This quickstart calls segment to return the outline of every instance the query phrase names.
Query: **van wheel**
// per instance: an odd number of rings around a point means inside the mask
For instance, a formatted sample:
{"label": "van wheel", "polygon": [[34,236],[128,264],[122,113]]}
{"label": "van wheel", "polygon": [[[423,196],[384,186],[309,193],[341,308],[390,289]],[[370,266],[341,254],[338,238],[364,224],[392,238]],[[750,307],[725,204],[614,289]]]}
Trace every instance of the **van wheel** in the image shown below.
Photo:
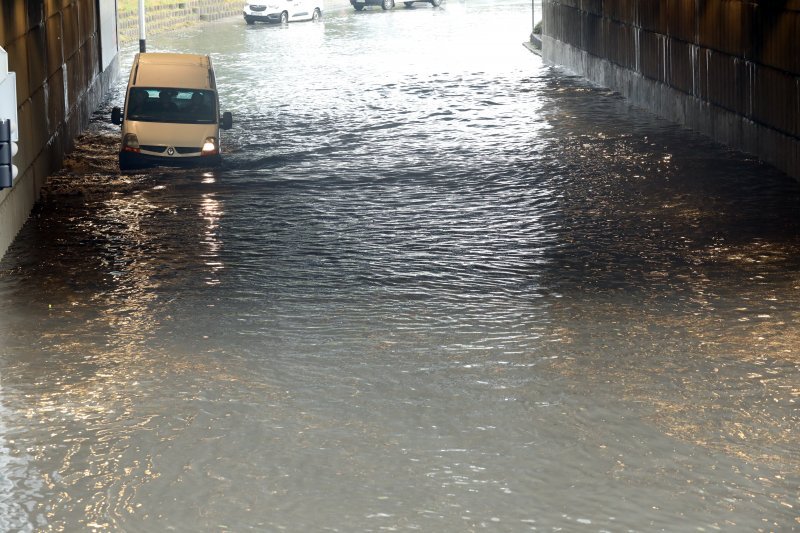
{"label": "van wheel", "polygon": [[244,19],[245,21],[248,25],[252,25],[255,23],[254,19],[253,19],[249,17],[245,17]]}
{"label": "van wheel", "polygon": [[407,1],[403,3],[404,4],[406,8],[411,8],[413,6],[413,2]]}
{"label": "van wheel", "polygon": [[393,8],[395,4],[394,5],[394,0],[383,0],[382,2],[382,6],[381,6],[383,10],[389,10]]}
{"label": "van wheel", "polygon": [[364,4],[352,3],[351,4],[356,11],[362,11],[364,7]]}
{"label": "van wheel", "polygon": [[312,20],[315,21],[319,21],[321,17],[321,13],[319,9],[320,8],[315,8],[313,13],[312,16]]}
{"label": "van wheel", "polygon": [[441,5],[442,1],[443,0],[431,0],[431,3],[433,7],[438,7]]}
{"label": "van wheel", "polygon": [[281,24],[285,24],[288,23],[289,15],[288,17],[288,12],[285,11],[281,13],[280,18],[280,22]]}

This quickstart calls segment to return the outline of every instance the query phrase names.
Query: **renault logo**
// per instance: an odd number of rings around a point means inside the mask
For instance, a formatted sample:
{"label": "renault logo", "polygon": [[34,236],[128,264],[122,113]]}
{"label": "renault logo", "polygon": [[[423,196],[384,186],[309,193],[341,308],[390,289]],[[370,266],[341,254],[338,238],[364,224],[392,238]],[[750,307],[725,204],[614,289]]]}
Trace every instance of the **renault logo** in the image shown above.
{"label": "renault logo", "polygon": [[175,151],[175,149],[174,148],[170,146],[167,150],[167,154],[170,156],[174,155]]}

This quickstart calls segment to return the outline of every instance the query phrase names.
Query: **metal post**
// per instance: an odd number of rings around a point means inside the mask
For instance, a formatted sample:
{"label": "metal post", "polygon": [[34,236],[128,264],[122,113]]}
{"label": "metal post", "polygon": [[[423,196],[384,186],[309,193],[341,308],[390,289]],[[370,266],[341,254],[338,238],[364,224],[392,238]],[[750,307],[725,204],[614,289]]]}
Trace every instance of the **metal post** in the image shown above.
{"label": "metal post", "polygon": [[139,26],[139,49],[141,53],[146,52],[145,29],[145,13],[144,0],[139,0],[138,4]]}

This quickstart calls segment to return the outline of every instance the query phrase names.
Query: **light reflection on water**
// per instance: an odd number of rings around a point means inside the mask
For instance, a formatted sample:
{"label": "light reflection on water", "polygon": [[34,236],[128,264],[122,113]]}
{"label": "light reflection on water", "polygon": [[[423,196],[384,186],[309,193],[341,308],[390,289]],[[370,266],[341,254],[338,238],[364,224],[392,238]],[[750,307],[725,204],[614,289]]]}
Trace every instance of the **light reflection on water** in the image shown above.
{"label": "light reflection on water", "polygon": [[0,523],[8,529],[351,531],[415,529],[432,531],[497,530],[787,530],[797,526],[800,459],[796,445],[798,382],[798,186],[771,169],[629,107],[615,95],[543,66],[519,44],[529,34],[525,3],[449,2],[445,9],[326,13],[324,23],[247,27],[238,19],[150,41],[153,48],[212,52],[222,88],[223,108],[235,111],[224,169],[209,172],[161,172],[121,177],[112,170],[117,131],[99,117],[69,171],[53,178],[39,207],[0,267],[0,296],[5,314],[0,324]]}

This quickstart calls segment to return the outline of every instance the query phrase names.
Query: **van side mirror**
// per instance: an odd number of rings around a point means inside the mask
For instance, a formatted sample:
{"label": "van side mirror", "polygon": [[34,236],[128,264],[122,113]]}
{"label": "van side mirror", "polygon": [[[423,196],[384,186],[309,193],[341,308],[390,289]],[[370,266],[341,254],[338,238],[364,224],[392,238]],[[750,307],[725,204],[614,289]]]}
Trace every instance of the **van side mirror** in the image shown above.
{"label": "van side mirror", "polygon": [[229,112],[224,112],[222,118],[220,122],[220,127],[224,130],[226,130],[231,129],[232,125],[232,114]]}
{"label": "van side mirror", "polygon": [[111,122],[116,125],[121,125],[122,123],[121,109],[119,107],[115,107],[112,109],[111,116]]}

